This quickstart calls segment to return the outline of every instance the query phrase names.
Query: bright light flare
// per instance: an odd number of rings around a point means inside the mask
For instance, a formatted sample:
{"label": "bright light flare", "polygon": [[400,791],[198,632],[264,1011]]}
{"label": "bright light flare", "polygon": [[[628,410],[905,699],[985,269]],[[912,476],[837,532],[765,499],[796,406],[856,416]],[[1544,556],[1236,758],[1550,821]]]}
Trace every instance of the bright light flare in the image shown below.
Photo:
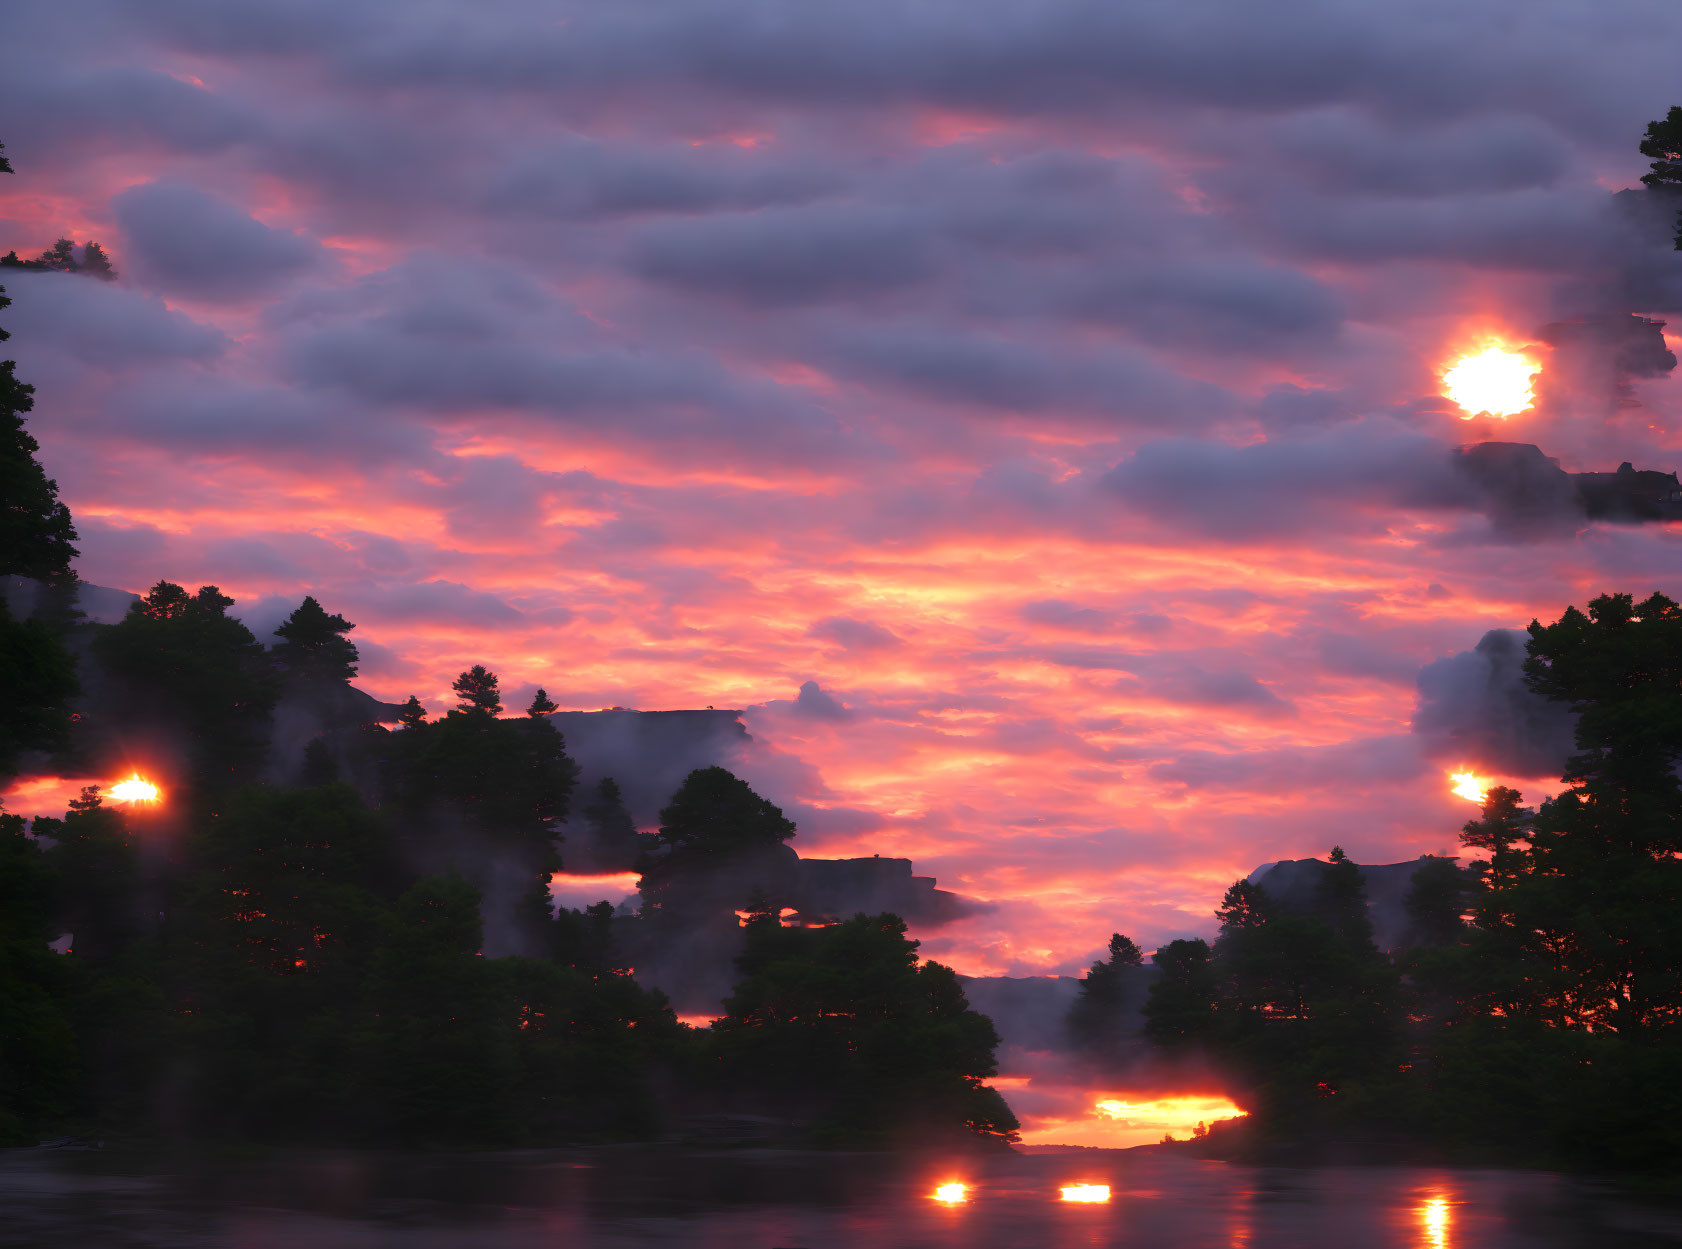
{"label": "bright light flare", "polygon": [[159,787],[139,777],[137,773],[131,773],[131,776],[113,785],[109,791],[109,797],[122,802],[157,802],[161,796]]}
{"label": "bright light flare", "polygon": [[968,1186],[962,1183],[953,1182],[939,1185],[932,1195],[934,1200],[949,1205],[966,1203],[968,1199]]}
{"label": "bright light flare", "polygon": [[1449,1249],[1450,1210],[1448,1201],[1441,1197],[1432,1197],[1423,1202],[1419,1209],[1418,1216],[1423,1235],[1422,1244],[1428,1249]]}
{"label": "bright light flare", "polygon": [[1485,801],[1489,787],[1489,782],[1468,771],[1450,773],[1451,792],[1458,796],[1481,806]]}
{"label": "bright light flare", "polygon": [[1116,1120],[1145,1121],[1153,1125],[1188,1128],[1197,1123],[1209,1123],[1245,1117],[1248,1113],[1225,1097],[1211,1096],[1180,1096],[1133,1102],[1116,1099],[1099,1100],[1095,1107],[1100,1114]]}
{"label": "bright light flare", "polygon": [[1061,1188],[1061,1200],[1066,1202],[1087,1203],[1106,1203],[1110,1201],[1111,1191],[1109,1185],[1096,1185],[1089,1184],[1065,1186]]}
{"label": "bright light flare", "polygon": [[1465,420],[1484,414],[1504,419],[1529,409],[1534,402],[1533,379],[1540,368],[1539,363],[1524,355],[1492,344],[1480,352],[1463,356],[1442,374],[1443,392],[1463,409]]}

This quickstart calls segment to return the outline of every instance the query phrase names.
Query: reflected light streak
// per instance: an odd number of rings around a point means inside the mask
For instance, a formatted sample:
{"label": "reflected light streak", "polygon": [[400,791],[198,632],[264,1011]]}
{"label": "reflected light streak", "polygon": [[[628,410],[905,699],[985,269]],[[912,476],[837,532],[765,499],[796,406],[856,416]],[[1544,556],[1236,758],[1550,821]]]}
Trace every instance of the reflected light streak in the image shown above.
{"label": "reflected light streak", "polygon": [[1424,1201],[1419,1209],[1418,1216],[1422,1234],[1421,1245],[1428,1249],[1450,1249],[1451,1244],[1449,1234],[1451,1221],[1448,1201],[1442,1197],[1433,1197]]}
{"label": "reflected light streak", "polygon": [[1061,1200],[1066,1202],[1085,1203],[1106,1203],[1110,1201],[1111,1191],[1109,1185],[1073,1185],[1061,1187]]}

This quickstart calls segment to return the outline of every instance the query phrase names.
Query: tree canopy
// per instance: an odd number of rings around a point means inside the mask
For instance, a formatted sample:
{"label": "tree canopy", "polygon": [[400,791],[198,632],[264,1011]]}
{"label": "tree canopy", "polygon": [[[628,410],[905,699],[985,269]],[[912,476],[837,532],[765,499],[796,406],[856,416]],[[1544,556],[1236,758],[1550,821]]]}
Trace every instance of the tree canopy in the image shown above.
{"label": "tree canopy", "polygon": [[[1671,106],[1664,118],[1649,123],[1639,147],[1641,154],[1651,159],[1650,171],[1640,179],[1649,188],[1671,190],[1682,189],[1682,107]],[[1682,251],[1682,214],[1679,213],[1675,246]]]}
{"label": "tree canopy", "polygon": [[970,1009],[954,972],[939,963],[917,961],[917,942],[907,939],[905,922],[894,915],[860,916],[822,929],[785,929],[771,919],[750,925],[747,948],[738,961],[742,976],[714,1030],[725,1081],[736,1081],[772,1105],[795,1108],[814,1121],[819,1143],[865,1145],[963,1132],[1002,1141],[1014,1138],[1018,1124],[998,1093],[982,1082],[998,1072],[993,1053],[999,1039],[989,1019]]}
{"label": "tree canopy", "polygon": [[335,681],[348,681],[356,675],[358,656],[357,647],[344,636],[356,627],[340,615],[327,613],[312,595],[307,597],[274,632],[281,640],[270,649],[272,656],[294,674],[310,678]]}

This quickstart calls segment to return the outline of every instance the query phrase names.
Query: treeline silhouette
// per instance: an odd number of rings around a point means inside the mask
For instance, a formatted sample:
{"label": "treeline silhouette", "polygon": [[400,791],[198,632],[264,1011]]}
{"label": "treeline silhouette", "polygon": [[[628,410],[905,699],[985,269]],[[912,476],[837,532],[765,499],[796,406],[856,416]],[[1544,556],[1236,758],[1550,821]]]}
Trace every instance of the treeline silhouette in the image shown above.
{"label": "treeline silhouette", "polygon": [[[689,1028],[619,960],[612,906],[551,908],[547,882],[565,860],[557,829],[569,814],[578,771],[550,717],[558,706],[540,689],[523,716],[504,716],[497,675],[477,665],[454,681],[457,705],[435,718],[412,696],[394,722],[356,716],[354,625],[307,597],[265,648],[217,587],[158,583],[114,625],[89,624],[77,611],[76,529],[24,425],[33,391],[0,363],[0,579],[33,583],[34,611],[20,620],[0,601],[0,773],[110,774],[121,761],[142,760],[167,790],[162,805],[114,805],[89,785],[59,819],[0,813],[0,1145],[32,1144],[50,1133],[218,1141],[484,1146],[643,1138],[683,1130],[684,1120],[754,1114],[782,1141],[837,1145],[1008,1140],[1017,1124],[991,1088],[997,1033],[967,1003],[952,971],[919,958],[898,917],[859,915],[818,930],[783,929],[776,896],[749,902],[739,985],[715,1028]],[[681,943],[722,904],[715,882],[796,832],[781,811],[724,768],[702,768],[680,784],[653,835],[639,834],[612,779],[601,781],[582,810],[593,856],[643,873],[644,948]],[[299,707],[336,726],[294,747],[279,735],[276,706]],[[487,958],[487,924],[504,951]]]}
{"label": "treeline silhouette", "polygon": [[1223,896],[1215,942],[1177,940],[1155,952],[1157,975],[1143,1004],[1122,969],[1141,962],[1136,947],[1121,935],[1087,977],[1068,1022],[1078,1044],[1100,1062],[1123,1052],[1127,1012],[1142,1005],[1145,1035],[1159,1051],[1191,1067],[1223,1071],[1255,1119],[1226,1133],[1255,1147],[1319,1141],[1437,1152],[1446,1156],[1665,1173],[1682,1157],[1682,883],[1682,609],[1666,596],[1604,595],[1550,625],[1531,623],[1525,672],[1531,688],[1576,712],[1576,749],[1561,779],[1563,790],[1532,811],[1512,788],[1493,787],[1460,836],[1471,862],[1430,857],[1415,871],[1406,900],[1410,937],[1395,951],[1376,948],[1360,871],[1334,846],[1312,897],[1285,900],[1242,878]]}
{"label": "treeline silhouette", "polygon": [[[257,784],[276,696],[300,684],[346,681],[357,660],[348,622],[307,598],[264,649],[214,586],[188,591],[164,581],[112,625],[43,624],[63,671],[50,689],[74,688],[73,644],[85,648],[119,705],[145,708],[143,735],[169,733],[177,745],[163,806],[113,805],[88,786],[61,819],[0,815],[0,1143],[32,1143],[48,1132],[161,1134],[182,1139],[476,1146],[651,1138],[703,1114],[757,1115],[790,1141],[844,1146],[1011,1136],[1016,1121],[983,1079],[995,1073],[993,1025],[968,1007],[952,971],[920,960],[898,917],[861,915],[819,930],[783,929],[772,898],[748,911],[740,984],[715,1028],[689,1029],[617,959],[613,907],[551,908],[547,881],[564,863],[556,825],[567,817],[577,774],[541,689],[523,716],[503,717],[497,676],[477,665],[456,680],[457,705],[435,720],[411,697],[396,729],[366,722],[347,751],[305,746],[298,785]],[[683,917],[712,903],[711,881],[759,845],[792,837],[794,824],[725,768],[692,772],[662,813],[658,835],[637,834],[610,780],[596,791],[590,822],[630,832],[646,883],[642,904],[658,940],[685,941]],[[81,720],[20,744],[75,757]],[[485,957],[487,919],[502,923],[521,954]],[[377,806],[337,775],[343,759],[377,783]],[[514,883],[507,906],[488,908],[478,878]],[[42,720],[67,719],[62,699]]]}

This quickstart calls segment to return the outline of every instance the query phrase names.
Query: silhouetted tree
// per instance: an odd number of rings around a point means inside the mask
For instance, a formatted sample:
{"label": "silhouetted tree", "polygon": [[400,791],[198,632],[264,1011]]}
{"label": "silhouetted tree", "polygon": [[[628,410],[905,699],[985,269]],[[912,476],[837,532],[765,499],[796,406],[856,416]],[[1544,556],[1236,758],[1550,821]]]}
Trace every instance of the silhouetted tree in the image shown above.
{"label": "silhouetted tree", "polygon": [[[1650,172],[1642,177],[1643,184],[1652,189],[1677,190],[1682,188],[1682,107],[1672,106],[1664,118],[1649,123],[1639,149],[1642,155],[1651,158]],[[1682,215],[1679,215],[1675,245],[1678,250],[1682,250]]]}
{"label": "silhouetted tree", "polygon": [[142,929],[141,898],[138,857],[121,811],[103,804],[97,785],[84,788],[63,819],[36,818],[32,832],[53,842],[46,861],[57,871],[61,884],[55,922],[61,931],[73,934],[73,946],[78,962],[98,966],[111,963],[137,940]]}
{"label": "silhouetted tree", "polygon": [[1143,956],[1138,946],[1129,938],[1121,934],[1113,934],[1108,945],[1109,959],[1095,962],[1081,982],[1079,995],[1068,1011],[1067,1024],[1071,1039],[1077,1047],[1096,1054],[1111,1051],[1125,1035],[1125,1012],[1134,1004],[1129,989],[1129,971],[1142,966]]}
{"label": "silhouetted tree", "polygon": [[73,660],[60,637],[41,620],[15,620],[0,597],[0,692],[0,777],[11,772],[23,750],[57,752],[68,745],[72,701],[80,691]]}
{"label": "silhouetted tree", "polygon": [[[691,771],[660,814],[660,828],[641,863],[642,879],[640,887],[646,912],[657,913],[678,906],[691,885],[715,883],[726,869],[738,876],[746,865],[778,850],[797,830],[780,809],[726,769],[717,766]],[[750,882],[745,878],[730,905],[739,905],[752,882],[766,888],[766,880]],[[703,888],[700,898],[707,906],[718,900],[710,888]]]}
{"label": "silhouetted tree", "polygon": [[1518,877],[1525,867],[1524,851],[1518,844],[1527,838],[1532,812],[1520,806],[1521,793],[1508,787],[1493,786],[1485,794],[1481,817],[1464,825],[1461,837],[1461,844],[1488,855],[1488,882],[1492,888],[1501,888]]}
{"label": "silhouetted tree", "polygon": [[1357,946],[1372,947],[1373,932],[1368,912],[1364,880],[1359,869],[1338,845],[1330,851],[1328,868],[1323,874],[1316,890],[1316,911],[1340,939]]}
{"label": "silhouetted tree", "polygon": [[427,712],[416,696],[411,694],[401,708],[398,718],[399,723],[406,729],[413,729],[425,724],[427,719]]}
{"label": "silhouetted tree", "polygon": [[1228,888],[1215,914],[1224,930],[1260,927],[1272,917],[1276,908],[1262,888],[1246,879],[1240,879]]}
{"label": "silhouetted tree", "polygon": [[1160,1045],[1180,1048],[1206,1042],[1214,1029],[1213,1004],[1214,979],[1210,966],[1211,950],[1203,940],[1176,940],[1157,950],[1152,960],[1159,972],[1150,989],[1144,1009],[1145,1036]]}
{"label": "silhouetted tree", "polygon": [[1456,942],[1464,933],[1463,915],[1472,881],[1452,858],[1427,857],[1413,873],[1404,901],[1404,908],[1409,918],[1408,938],[1412,944],[1446,945]]}
{"label": "silhouetted tree", "polygon": [[41,254],[33,264],[37,268],[70,272],[76,272],[81,268],[74,257],[74,240],[60,237],[51,248]]}
{"label": "silhouetted tree", "polygon": [[[0,361],[0,576],[26,576],[49,583],[74,579],[69,563],[77,556],[76,533],[67,507],[59,500],[56,482],[48,478],[35,457],[40,445],[27,433],[22,415],[32,410],[34,388],[15,379],[15,361]],[[0,310],[12,303],[0,287]],[[0,327],[0,343],[11,336]]]}
{"label": "silhouetted tree", "polygon": [[536,692],[531,703],[528,707],[526,714],[534,719],[550,715],[558,710],[558,705],[551,700],[544,689],[539,687]]}
{"label": "silhouetted tree", "polygon": [[584,827],[576,838],[569,837],[563,853],[568,869],[576,871],[629,871],[637,864],[643,838],[623,800],[619,785],[611,778],[603,778],[581,810]]}
{"label": "silhouetted tree", "polygon": [[695,862],[729,858],[740,851],[781,844],[795,835],[796,827],[772,802],[759,796],[747,783],[720,766],[693,770],[674,794],[669,805],[661,811],[658,842],[669,860]]}
{"label": "silhouetted tree", "polygon": [[193,770],[208,784],[222,787],[251,773],[262,759],[276,689],[267,653],[243,624],[225,613],[234,600],[208,585],[191,595],[174,583],[159,582],[144,598],[131,605],[121,623],[97,630],[93,643],[96,654],[127,695],[126,717],[139,721],[163,719],[186,738]]}
{"label": "silhouetted tree", "polygon": [[81,268],[82,273],[109,281],[115,279],[117,274],[104,250],[99,243],[91,241],[85,245]]}
{"label": "silhouetted tree", "polygon": [[481,665],[476,665],[459,675],[452,687],[459,697],[458,711],[496,717],[502,710],[497,676]]}
{"label": "silhouetted tree", "polygon": [[358,650],[345,635],[356,627],[340,615],[326,613],[313,596],[306,596],[302,603],[274,632],[282,640],[271,648],[271,655],[297,675],[321,680],[348,681],[357,673]]}
{"label": "silhouetted tree", "polygon": [[999,1040],[990,1020],[969,1007],[954,972],[935,962],[917,963],[917,942],[906,939],[904,922],[894,915],[862,916],[822,929],[784,929],[773,921],[749,926],[747,948],[737,963],[743,974],[712,1032],[726,1081],[805,1120],[819,1142],[860,1144],[972,1135],[1003,1141],[1014,1137],[1018,1124],[998,1094],[982,1082],[997,1071],[993,1052]]}
{"label": "silhouetted tree", "polygon": [[61,1005],[69,986],[71,970],[47,945],[56,935],[52,913],[57,881],[37,842],[25,834],[22,817],[0,813],[0,1146],[33,1146],[76,1105],[79,1070],[75,1037]]}

